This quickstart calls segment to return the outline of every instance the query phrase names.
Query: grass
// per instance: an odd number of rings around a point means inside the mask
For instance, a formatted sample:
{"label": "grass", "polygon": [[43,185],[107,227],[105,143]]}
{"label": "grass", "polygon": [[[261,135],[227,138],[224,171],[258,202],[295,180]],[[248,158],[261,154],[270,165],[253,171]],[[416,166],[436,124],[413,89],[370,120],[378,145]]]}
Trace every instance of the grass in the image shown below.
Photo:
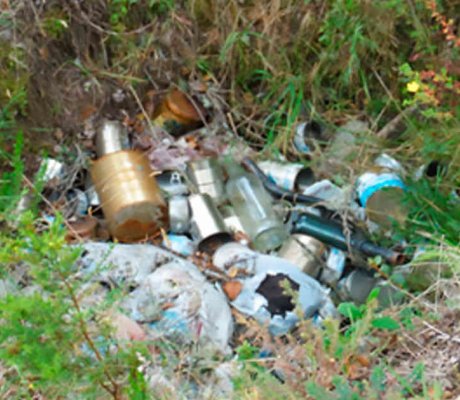
{"label": "grass", "polygon": [[[396,231],[390,242],[406,240],[409,254],[421,246],[429,250],[410,267],[419,271],[422,282],[400,282],[406,290],[412,285],[406,305],[379,310],[373,293],[364,305],[342,303],[339,308],[346,322],[328,321],[323,330],[312,329],[310,321],[303,321],[296,332],[283,338],[269,338],[262,329],[249,329],[236,339],[238,372],[233,379],[235,398],[307,398],[322,399],[439,398],[458,395],[458,372],[449,355],[458,354],[457,318],[460,202],[451,194],[460,186],[460,145],[458,65],[460,46],[454,30],[460,10],[455,2],[437,1],[292,0],[265,2],[193,0],[178,2],[167,0],[119,0],[81,3],[78,8],[53,0],[24,6],[7,1],[0,14],[0,25],[13,39],[0,42],[0,98],[3,104],[0,116],[0,262],[5,280],[19,266],[26,266],[28,284],[33,283],[44,296],[29,295],[21,291],[0,300],[0,353],[5,374],[0,375],[0,399],[40,396],[51,398],[177,398],[197,395],[189,381],[204,392],[206,379],[222,360],[164,342],[121,347],[114,353],[104,351],[114,332],[99,321],[108,304],[82,311],[74,296],[85,282],[74,279],[73,268],[77,253],[66,248],[60,216],[50,225],[38,224],[37,208],[17,217],[12,212],[24,191],[23,176],[29,169],[25,155],[40,153],[38,142],[53,141],[49,134],[57,127],[65,132],[65,145],[77,143],[77,133],[81,133],[89,105],[96,113],[119,112],[121,106],[132,116],[139,107],[130,90],[134,90],[141,100],[151,88],[161,93],[173,83],[193,91],[191,82],[204,81],[220,98],[220,115],[229,115],[236,132],[256,143],[266,154],[280,153],[294,160],[290,143],[296,122],[313,117],[335,126],[355,117],[369,122],[373,130],[360,138],[355,154],[331,178],[348,184],[384,149],[404,163],[411,211],[407,226]],[[378,140],[373,134],[400,112],[411,106],[420,107],[395,138]],[[447,166],[445,175],[417,182],[413,177],[420,165],[435,159]],[[146,382],[141,371],[161,367],[165,377],[176,385],[175,392],[163,384]],[[110,101],[114,87],[126,91],[128,102],[119,107]],[[399,273],[375,260],[370,263],[394,279]],[[318,152],[311,164],[320,166],[327,153]],[[212,387],[213,398],[228,398]]]}

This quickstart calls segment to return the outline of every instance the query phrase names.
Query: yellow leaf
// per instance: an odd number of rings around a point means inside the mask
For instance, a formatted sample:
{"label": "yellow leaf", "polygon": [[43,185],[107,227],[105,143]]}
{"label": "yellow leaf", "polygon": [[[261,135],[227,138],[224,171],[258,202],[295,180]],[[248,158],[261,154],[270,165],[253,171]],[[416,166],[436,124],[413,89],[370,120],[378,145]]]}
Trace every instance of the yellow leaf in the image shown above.
{"label": "yellow leaf", "polygon": [[412,93],[416,93],[420,89],[420,85],[415,81],[411,81],[413,82],[409,82],[406,87],[407,87],[407,90]]}

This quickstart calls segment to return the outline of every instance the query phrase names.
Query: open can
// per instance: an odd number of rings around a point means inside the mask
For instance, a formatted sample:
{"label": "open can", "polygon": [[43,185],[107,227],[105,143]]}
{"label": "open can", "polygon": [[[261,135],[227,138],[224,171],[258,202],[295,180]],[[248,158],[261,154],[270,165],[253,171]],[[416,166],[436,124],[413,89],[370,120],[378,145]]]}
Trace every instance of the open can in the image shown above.
{"label": "open can", "polygon": [[283,189],[293,191],[298,190],[302,190],[314,183],[315,178],[312,170],[299,163],[285,163],[270,161],[262,161],[257,164],[262,171],[275,183]]}
{"label": "open can", "polygon": [[189,197],[189,202],[192,215],[191,222],[191,233],[193,238],[198,241],[198,249],[203,252],[212,253],[223,244],[232,241],[232,237],[228,231],[222,216],[216,207],[211,198],[208,194],[194,194]]}

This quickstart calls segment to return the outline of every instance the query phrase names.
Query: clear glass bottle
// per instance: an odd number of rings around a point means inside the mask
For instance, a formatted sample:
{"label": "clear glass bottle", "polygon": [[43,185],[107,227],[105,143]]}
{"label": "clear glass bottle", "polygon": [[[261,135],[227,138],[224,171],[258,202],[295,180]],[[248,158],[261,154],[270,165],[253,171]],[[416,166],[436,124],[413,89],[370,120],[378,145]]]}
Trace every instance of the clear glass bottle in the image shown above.
{"label": "clear glass bottle", "polygon": [[240,219],[244,229],[250,238],[255,249],[264,252],[278,248],[289,235],[282,222],[274,212],[271,197],[267,192],[258,178],[254,175],[245,171],[242,167],[230,160],[225,160],[225,166],[229,177],[226,187],[227,195],[236,213]]}

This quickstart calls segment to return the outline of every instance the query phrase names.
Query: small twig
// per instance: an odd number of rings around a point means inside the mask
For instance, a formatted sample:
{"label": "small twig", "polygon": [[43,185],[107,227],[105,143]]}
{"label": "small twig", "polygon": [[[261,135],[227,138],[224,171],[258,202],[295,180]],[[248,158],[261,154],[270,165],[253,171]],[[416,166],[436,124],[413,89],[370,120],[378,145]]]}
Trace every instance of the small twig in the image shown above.
{"label": "small twig", "polygon": [[418,105],[414,105],[404,110],[395,117],[390,121],[381,129],[376,133],[376,136],[382,139],[387,139],[393,134],[403,129],[404,127],[404,122],[408,120],[408,118],[418,110]]}

